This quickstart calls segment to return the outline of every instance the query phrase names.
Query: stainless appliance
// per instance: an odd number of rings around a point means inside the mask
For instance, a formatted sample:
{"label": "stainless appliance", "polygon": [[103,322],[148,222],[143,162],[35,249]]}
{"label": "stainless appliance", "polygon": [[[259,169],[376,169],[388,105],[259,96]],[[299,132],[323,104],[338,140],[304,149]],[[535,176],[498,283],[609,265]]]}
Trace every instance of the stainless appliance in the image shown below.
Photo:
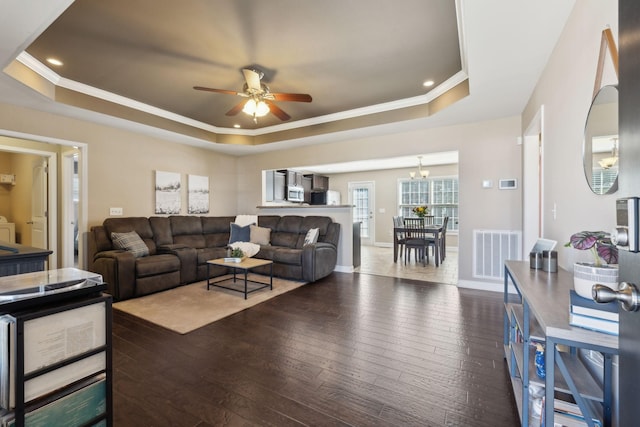
{"label": "stainless appliance", "polygon": [[325,191],[312,191],[311,194],[310,204],[313,205],[326,205],[327,203],[327,192]]}
{"label": "stainless appliance", "polygon": [[303,187],[291,185],[287,187],[287,200],[293,202],[304,202],[304,191]]}

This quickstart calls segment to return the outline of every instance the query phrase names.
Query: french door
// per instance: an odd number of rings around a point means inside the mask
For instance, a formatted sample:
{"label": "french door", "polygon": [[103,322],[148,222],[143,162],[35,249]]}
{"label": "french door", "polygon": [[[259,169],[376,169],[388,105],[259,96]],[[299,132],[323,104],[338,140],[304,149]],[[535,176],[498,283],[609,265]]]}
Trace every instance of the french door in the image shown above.
{"label": "french door", "polygon": [[374,200],[374,182],[352,182],[348,184],[349,192],[349,204],[353,205],[353,222],[361,222],[361,245],[373,245],[375,241],[374,230],[375,230],[373,209],[375,205]]}

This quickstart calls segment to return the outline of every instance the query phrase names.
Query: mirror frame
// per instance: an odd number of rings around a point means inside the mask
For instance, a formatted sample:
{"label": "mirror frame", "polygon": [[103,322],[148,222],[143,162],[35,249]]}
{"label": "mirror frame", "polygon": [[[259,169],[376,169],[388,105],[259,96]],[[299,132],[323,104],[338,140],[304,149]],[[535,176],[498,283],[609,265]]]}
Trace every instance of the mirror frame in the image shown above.
{"label": "mirror frame", "polygon": [[[597,190],[593,183],[593,174],[594,170],[593,157],[593,139],[607,136],[611,138],[617,138],[617,152],[619,153],[620,143],[619,138],[618,111],[617,107],[615,112],[615,125],[611,120],[604,122],[607,118],[602,115],[598,109],[598,106],[603,105],[603,99],[608,102],[613,95],[611,89],[615,90],[616,99],[615,103],[616,107],[618,106],[618,90],[617,85],[605,85],[597,92],[592,101],[585,124],[583,139],[583,167],[586,181],[589,187],[594,194],[602,195],[615,193],[618,188],[618,182],[619,172],[616,172],[615,180],[606,190],[601,192]],[[593,132],[590,128],[590,123],[599,125],[598,132]],[[618,169],[619,159],[616,166]],[[612,101],[606,104],[612,104]]]}

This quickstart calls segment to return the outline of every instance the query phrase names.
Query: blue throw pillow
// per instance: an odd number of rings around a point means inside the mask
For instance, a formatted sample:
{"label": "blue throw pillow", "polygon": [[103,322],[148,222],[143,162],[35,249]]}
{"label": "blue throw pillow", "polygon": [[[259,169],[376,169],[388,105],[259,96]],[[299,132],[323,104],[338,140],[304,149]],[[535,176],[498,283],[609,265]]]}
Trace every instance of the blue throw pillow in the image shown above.
{"label": "blue throw pillow", "polygon": [[236,242],[250,242],[250,225],[244,226],[240,226],[234,223],[230,223],[230,235],[229,244]]}

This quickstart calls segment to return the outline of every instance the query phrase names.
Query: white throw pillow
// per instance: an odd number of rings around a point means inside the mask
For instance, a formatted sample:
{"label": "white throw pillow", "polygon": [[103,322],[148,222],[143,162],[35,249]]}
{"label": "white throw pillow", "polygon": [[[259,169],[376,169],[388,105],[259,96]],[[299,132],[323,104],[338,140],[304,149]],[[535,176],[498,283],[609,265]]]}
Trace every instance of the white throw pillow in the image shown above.
{"label": "white throw pillow", "polygon": [[317,243],[318,238],[319,234],[319,229],[317,228],[313,228],[309,230],[308,231],[305,237],[304,246],[309,245]]}
{"label": "white throw pillow", "polygon": [[252,224],[257,224],[258,220],[257,215],[237,215],[235,219],[234,223],[240,226],[246,226]]}
{"label": "white throw pillow", "polygon": [[229,244],[230,247],[234,249],[238,248],[242,250],[244,256],[248,257],[252,257],[257,254],[261,247],[257,244],[249,242],[238,242],[240,241]]}

